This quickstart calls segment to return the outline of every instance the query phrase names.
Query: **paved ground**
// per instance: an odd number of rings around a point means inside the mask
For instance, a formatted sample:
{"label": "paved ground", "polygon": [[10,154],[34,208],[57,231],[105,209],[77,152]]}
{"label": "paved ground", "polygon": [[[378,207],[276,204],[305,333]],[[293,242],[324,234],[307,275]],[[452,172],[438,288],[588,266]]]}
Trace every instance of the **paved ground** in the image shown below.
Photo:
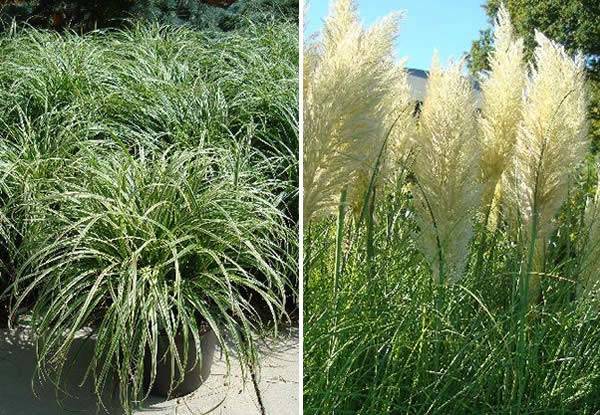
{"label": "paved ground", "polygon": [[[261,348],[261,374],[258,380],[258,394],[250,379],[243,380],[238,363],[233,361],[230,376],[226,377],[226,367],[218,350],[215,359],[210,377],[204,385],[194,393],[185,397],[165,402],[154,400],[148,403],[147,408],[135,412],[136,415],[193,415],[206,413],[214,409],[213,414],[234,415],[261,415],[258,396],[260,394],[267,415],[298,415],[299,393],[298,347],[298,335],[296,330],[269,346]],[[57,403],[53,387],[35,382],[35,395],[32,390],[31,376],[34,370],[34,351],[26,331],[9,332],[0,330],[0,415],[49,415],[80,414],[85,415],[107,413],[98,408],[88,385],[67,384],[66,389],[73,397],[63,400],[62,405]],[[88,344],[82,343],[81,354],[72,358],[73,362],[78,362],[85,355]],[[75,366],[73,379],[80,379],[84,365]],[[107,408],[110,415],[118,415],[122,412],[115,406]]]}

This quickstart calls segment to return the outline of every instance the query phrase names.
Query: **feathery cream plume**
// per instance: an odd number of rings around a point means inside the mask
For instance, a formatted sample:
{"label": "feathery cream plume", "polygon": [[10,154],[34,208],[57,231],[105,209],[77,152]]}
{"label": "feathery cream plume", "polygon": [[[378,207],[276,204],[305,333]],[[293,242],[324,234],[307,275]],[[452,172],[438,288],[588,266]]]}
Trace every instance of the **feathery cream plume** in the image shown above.
{"label": "feathery cream plume", "polygon": [[[372,141],[372,145],[365,157],[362,165],[358,168],[356,176],[349,190],[348,203],[355,214],[360,214],[368,191],[371,184],[376,188],[389,185],[395,186],[398,172],[406,163],[414,140],[415,128],[415,121],[414,112],[415,104],[408,81],[408,75],[404,68],[402,62],[396,65],[395,78],[390,80],[388,93],[381,105],[383,111],[382,115],[380,135],[377,139]],[[372,183],[374,172],[376,175]]]}
{"label": "feathery cream plume", "polygon": [[488,211],[489,223],[495,223],[499,198],[502,191],[500,179],[511,159],[516,139],[518,125],[521,119],[523,90],[526,74],[522,39],[516,39],[508,12],[502,3],[498,13],[494,29],[494,42],[495,48],[490,57],[490,70],[481,87],[483,99],[480,123],[482,134],[482,171],[484,187],[483,198],[484,209]]}
{"label": "feathery cream plume", "polygon": [[532,270],[534,273],[530,279],[530,298],[533,302],[539,295],[539,272],[543,271],[544,251],[548,240],[555,227],[554,218],[567,196],[571,177],[585,157],[589,145],[587,137],[585,72],[582,55],[571,60],[562,46],[549,40],[541,32],[536,32],[535,64],[526,83],[523,117],[518,129],[512,166],[506,174],[509,202],[516,217],[514,221],[520,224],[526,240],[536,244]]}
{"label": "feathery cream plume", "polygon": [[399,73],[397,80],[390,90],[385,106],[391,109],[385,121],[385,130],[390,133],[387,143],[385,155],[382,166],[381,177],[384,182],[390,181],[394,182],[396,177],[397,172],[400,166],[404,165],[414,143],[413,139],[416,131],[416,121],[414,115],[416,103],[411,92],[410,86],[408,82],[408,73],[404,70],[403,65],[399,65],[398,69]]}
{"label": "feathery cream plume", "polygon": [[382,130],[387,109],[382,104],[397,73],[392,52],[400,18],[399,13],[389,16],[369,30],[363,29],[358,20],[354,0],[339,0],[333,3],[332,11],[325,24],[322,44],[309,47],[305,53],[304,81],[304,219],[308,222],[312,217],[333,212],[342,189],[352,183],[361,172],[372,168],[375,152],[379,151],[383,137]]}
{"label": "feathery cream plume", "polygon": [[434,57],[428,83],[426,97],[421,114],[414,171],[417,181],[417,188],[415,192],[415,205],[420,227],[419,246],[432,267],[434,279],[439,282],[456,281],[463,275],[468,253],[468,244],[472,236],[471,215],[480,203],[481,187],[479,179],[479,167],[481,151],[476,120],[474,98],[470,82],[462,73],[462,62],[449,66],[445,71],[440,68],[437,57]]}

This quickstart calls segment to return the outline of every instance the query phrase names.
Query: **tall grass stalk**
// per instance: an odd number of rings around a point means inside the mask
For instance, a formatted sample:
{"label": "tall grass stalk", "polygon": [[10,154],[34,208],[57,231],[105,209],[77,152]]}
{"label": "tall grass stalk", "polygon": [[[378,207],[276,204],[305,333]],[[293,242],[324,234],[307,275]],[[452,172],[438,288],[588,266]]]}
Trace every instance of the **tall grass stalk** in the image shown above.
{"label": "tall grass stalk", "polygon": [[340,281],[339,281],[342,269],[342,264],[344,255],[343,252],[343,247],[345,231],[344,221],[345,221],[347,201],[347,189],[344,188],[340,195],[340,199],[337,218],[336,237],[335,259],[334,280],[334,303],[337,303],[337,294]]}
{"label": "tall grass stalk", "polygon": [[[417,147],[414,171],[421,192],[417,193],[417,211],[420,222],[420,248],[430,264],[435,281],[442,284],[459,280],[465,268],[468,252],[467,247],[472,236],[472,226],[470,212],[474,212],[480,203],[481,187],[478,183],[478,166],[481,155],[481,148],[477,137],[478,131],[474,116],[475,112],[473,93],[468,81],[461,74],[461,64],[454,64],[444,71],[440,68],[436,58],[434,58],[420,121],[420,131],[415,139]],[[442,276],[442,266],[445,268]]]}
{"label": "tall grass stalk", "polygon": [[499,199],[502,192],[501,183],[501,178],[511,161],[519,123],[521,118],[525,72],[523,40],[516,38],[509,14],[503,4],[498,12],[497,18],[494,29],[494,50],[490,57],[490,70],[481,85],[483,98],[480,121],[482,137],[482,180],[484,184],[483,196],[484,220],[493,228],[493,224],[497,222],[498,210],[500,203]]}
{"label": "tall grass stalk", "polygon": [[585,298],[586,296],[595,295],[599,287],[600,278],[598,278],[597,271],[600,267],[600,176],[598,176],[598,185],[594,196],[587,199],[586,204],[583,223],[587,230],[583,239],[584,244],[581,250],[582,254],[581,271],[581,278],[578,283],[577,292],[579,297]]}
{"label": "tall grass stalk", "polygon": [[[513,211],[520,215],[523,231],[531,250],[540,245],[536,252],[528,253],[535,256],[529,262],[533,272],[530,277],[530,299],[537,302],[540,295],[539,273],[543,271],[544,260],[541,256],[555,227],[554,217],[566,199],[572,176],[584,160],[589,144],[587,139],[586,104],[587,100],[584,79],[583,61],[580,56],[574,60],[567,56],[563,47],[549,40],[542,33],[537,33],[538,46],[535,52],[535,66],[526,85],[526,96],[523,119],[518,132],[513,163],[509,173],[510,199]],[[556,88],[556,81],[561,78],[560,88]]]}

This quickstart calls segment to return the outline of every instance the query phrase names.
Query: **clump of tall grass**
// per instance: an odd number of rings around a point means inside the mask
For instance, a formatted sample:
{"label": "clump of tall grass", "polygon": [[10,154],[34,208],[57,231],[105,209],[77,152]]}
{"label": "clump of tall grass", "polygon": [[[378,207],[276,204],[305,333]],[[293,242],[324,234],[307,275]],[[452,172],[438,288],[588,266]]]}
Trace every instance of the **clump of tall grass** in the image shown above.
{"label": "clump of tall grass", "polygon": [[[250,168],[246,160],[206,151],[177,151],[158,156],[142,154],[137,158],[124,154],[103,153],[79,160],[57,184],[55,189],[38,201],[44,220],[35,222],[20,248],[25,260],[18,269],[14,288],[17,308],[33,291],[36,297],[31,313],[31,325],[37,339],[39,364],[43,374],[61,377],[71,345],[80,331],[91,326],[96,334],[94,355],[89,370],[100,396],[116,374],[121,400],[126,407],[133,402],[141,402],[151,390],[143,375],[149,371],[153,380],[156,373],[159,337],[166,336],[172,364],[183,374],[188,355],[177,350],[174,339],[180,334],[189,347],[199,347],[203,324],[213,330],[225,353],[229,353],[225,338],[233,340],[244,365],[255,364],[256,354],[253,343],[261,328],[258,304],[266,305],[271,314],[269,321],[277,321],[284,313],[286,278],[292,262],[280,244],[292,235],[286,226],[277,199],[272,196],[276,184],[258,168]],[[173,388],[183,379],[173,378]]]}
{"label": "clump of tall grass", "polygon": [[[594,352],[600,339],[596,289],[597,257],[597,167],[587,156],[585,92],[581,58],[567,56],[562,47],[539,34],[534,60],[528,67],[523,60],[522,41],[514,36],[506,10],[501,8],[496,27],[492,70],[482,81],[482,105],[479,113],[470,80],[465,78],[459,62],[443,69],[435,62],[430,72],[425,102],[406,143],[399,152],[387,145],[380,160],[400,160],[390,184],[377,183],[377,177],[389,171],[385,163],[376,166],[363,198],[370,201],[365,221],[353,221],[341,202],[336,220],[327,215],[311,221],[306,232],[305,285],[305,412],[310,413],[592,413],[600,406],[600,356]],[[346,123],[360,122],[362,114],[346,111]],[[322,106],[336,107],[335,94]],[[377,139],[390,141],[391,134]],[[581,169],[587,157],[588,169]]]}
{"label": "clump of tall grass", "polygon": [[181,28],[140,25],[125,31],[93,32],[81,37],[73,33],[61,34],[25,28],[16,28],[0,37],[0,132],[4,149],[0,159],[14,166],[5,170],[3,185],[15,187],[6,191],[3,204],[23,195],[21,188],[32,194],[36,192],[29,183],[45,181],[37,179],[61,174],[62,160],[75,157],[82,147],[92,145],[135,153],[141,149],[160,152],[173,146],[183,149],[192,149],[205,146],[220,146],[239,141],[247,142],[266,156],[288,197],[291,213],[297,192],[297,151],[298,146],[297,73],[298,57],[297,28],[289,24],[271,24],[223,35],[217,35]]}
{"label": "clump of tall grass", "polygon": [[[287,317],[285,308],[296,294],[295,237],[298,160],[297,25],[274,22],[226,34],[203,33],[186,28],[139,25],[126,30],[95,31],[82,36],[18,27],[0,37],[0,194],[1,292],[10,304],[15,325],[20,313],[28,316],[37,346],[40,374],[58,384],[72,363],[66,359],[76,337],[90,328],[95,336],[95,351],[87,375],[92,380],[99,398],[116,382],[126,412],[145,400],[156,372],[158,339],[166,336],[172,368],[186,368],[188,353],[177,350],[174,339],[179,337],[201,357],[199,334],[207,328],[213,329],[227,357],[235,352],[245,368],[256,368],[256,340],[269,328]],[[171,382],[174,389],[181,380],[176,376]]]}
{"label": "clump of tall grass", "polygon": [[[296,179],[298,136],[297,88],[298,52],[297,27],[291,24],[275,23],[269,25],[251,26],[244,30],[220,35],[173,27],[138,25],[129,30],[94,32],[81,36],[71,33],[61,34],[30,29],[16,29],[0,38],[0,47],[3,51],[0,72],[2,125],[16,124],[21,110],[33,119],[59,107],[65,113],[77,113],[80,120],[85,120],[78,133],[82,139],[101,140],[129,144],[143,142],[148,146],[162,148],[174,145],[190,148],[205,144],[215,145],[245,136],[256,146],[281,160],[280,172],[287,179]],[[57,122],[54,126],[58,129],[64,127]]]}

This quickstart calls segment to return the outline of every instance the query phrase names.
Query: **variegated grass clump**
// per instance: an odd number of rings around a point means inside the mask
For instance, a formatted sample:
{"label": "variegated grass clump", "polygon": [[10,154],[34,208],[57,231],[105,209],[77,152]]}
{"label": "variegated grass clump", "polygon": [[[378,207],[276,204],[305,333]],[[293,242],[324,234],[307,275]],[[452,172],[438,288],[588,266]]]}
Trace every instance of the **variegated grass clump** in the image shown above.
{"label": "variegated grass clump", "polygon": [[523,40],[516,38],[507,9],[502,5],[498,12],[498,16],[494,28],[494,50],[490,56],[490,69],[481,86],[483,100],[480,119],[482,146],[482,156],[481,161],[484,189],[482,200],[486,215],[493,223],[497,220],[495,211],[498,206],[501,192],[501,176],[511,161],[519,123],[521,119],[524,81],[526,77],[524,57]]}
{"label": "variegated grass clump", "polygon": [[[291,235],[280,208],[281,200],[274,196],[277,183],[268,178],[269,170],[255,167],[244,154],[240,160],[222,151],[169,151],[160,156],[142,154],[136,157],[123,153],[101,152],[78,159],[49,193],[37,201],[37,209],[43,212],[44,221],[34,220],[19,249],[21,255],[28,258],[18,267],[14,287],[15,311],[35,293],[35,300],[31,310],[31,326],[35,335],[40,373],[60,384],[70,364],[67,359],[79,332],[92,327],[96,337],[89,372],[99,398],[116,380],[121,404],[128,414],[133,404],[146,400],[156,376],[158,361],[166,357],[159,354],[158,344],[161,337],[167,339],[170,364],[179,369],[171,381],[174,389],[182,380],[184,370],[191,362],[187,361],[187,347],[196,348],[196,357],[201,358],[200,335],[208,327],[214,332],[229,364],[230,340],[244,370],[256,364],[255,340],[261,335],[264,321],[278,321],[284,314],[287,279],[293,262],[286,254],[285,242]],[[176,349],[176,338],[181,335],[186,352]],[[264,305],[271,315],[265,319],[258,309]]]}
{"label": "variegated grass clump", "polygon": [[341,191],[355,181],[364,184],[364,177],[370,177],[385,139],[385,120],[389,110],[383,105],[389,93],[389,86],[395,83],[399,74],[397,65],[393,61],[392,49],[400,17],[399,13],[391,15],[369,29],[364,29],[359,22],[354,1],[350,0],[339,0],[333,3],[330,15],[326,20],[321,44],[310,46],[306,55],[304,70],[304,165],[303,173],[304,185],[304,218],[306,222],[319,214],[332,213],[337,205]]}
{"label": "variegated grass clump", "polygon": [[440,67],[436,57],[434,57],[427,88],[427,93],[420,119],[414,170],[417,183],[415,208],[418,215],[420,230],[418,238],[420,247],[432,269],[434,279],[439,282],[457,281],[463,274],[468,254],[468,245],[473,233],[471,220],[471,216],[480,203],[481,187],[479,183],[479,166],[481,154],[481,145],[478,137],[479,131],[476,123],[474,98],[470,81],[463,76],[461,63],[452,64],[444,70]]}
{"label": "variegated grass clump", "polygon": [[[298,151],[297,26],[290,24],[264,24],[219,36],[190,29],[138,24],[126,30],[97,31],[83,35],[17,28],[0,36],[0,299],[12,305],[13,325],[31,322],[42,375],[47,375],[59,389],[56,398],[63,398],[60,369],[70,367],[69,350],[76,352],[74,334],[80,329],[94,331],[96,350],[87,374],[100,399],[115,379],[120,387],[120,403],[128,414],[146,398],[149,385],[141,378],[155,369],[157,337],[184,336],[199,358],[198,335],[209,325],[216,333],[227,356],[232,349],[246,367],[256,367],[256,342],[287,316],[282,305],[296,293],[295,240]],[[182,368],[186,364],[171,352],[174,365]]]}

